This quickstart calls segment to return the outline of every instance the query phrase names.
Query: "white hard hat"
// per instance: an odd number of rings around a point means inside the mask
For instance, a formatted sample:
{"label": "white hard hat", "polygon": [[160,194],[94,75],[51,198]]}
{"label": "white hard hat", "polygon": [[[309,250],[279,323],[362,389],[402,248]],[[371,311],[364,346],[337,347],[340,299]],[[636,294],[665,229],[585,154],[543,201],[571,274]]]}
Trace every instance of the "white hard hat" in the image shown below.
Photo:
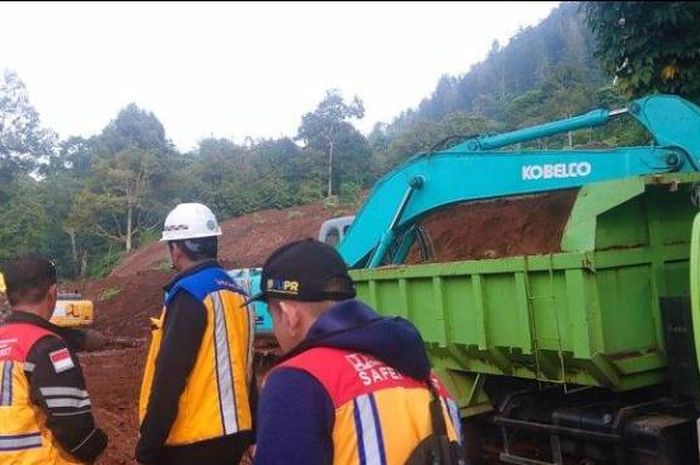
{"label": "white hard hat", "polygon": [[161,241],[177,241],[181,240],[220,236],[222,232],[218,222],[212,211],[205,205],[198,203],[183,203],[176,206],[168,215],[164,224]]}

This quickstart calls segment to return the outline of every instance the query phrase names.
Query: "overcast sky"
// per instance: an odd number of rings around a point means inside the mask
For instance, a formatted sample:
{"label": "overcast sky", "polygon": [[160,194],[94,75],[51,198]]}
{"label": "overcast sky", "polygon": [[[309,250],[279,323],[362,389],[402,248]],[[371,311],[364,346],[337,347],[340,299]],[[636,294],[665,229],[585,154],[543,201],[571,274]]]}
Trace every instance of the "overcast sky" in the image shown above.
{"label": "overcast sky", "polygon": [[0,67],[14,70],[27,85],[30,96],[44,123],[62,136],[96,134],[130,101],[157,114],[168,135],[182,151],[192,148],[200,138],[211,135],[230,138],[294,136],[302,114],[313,109],[329,88],[339,88],[347,98],[357,94],[365,103],[366,116],[357,126],[366,134],[378,120],[387,122],[403,110],[416,105],[431,93],[442,73],[461,74],[486,56],[494,38],[504,44],[522,27],[539,23],[559,2],[409,3],[97,3],[34,3],[0,3]]}

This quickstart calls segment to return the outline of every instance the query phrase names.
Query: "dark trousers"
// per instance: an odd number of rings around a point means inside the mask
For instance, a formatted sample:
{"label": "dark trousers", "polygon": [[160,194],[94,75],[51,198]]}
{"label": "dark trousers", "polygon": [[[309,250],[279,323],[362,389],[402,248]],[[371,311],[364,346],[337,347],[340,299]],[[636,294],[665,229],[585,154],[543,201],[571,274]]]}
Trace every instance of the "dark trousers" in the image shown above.
{"label": "dark trousers", "polygon": [[247,450],[251,442],[251,437],[250,432],[243,432],[221,438],[196,443],[183,446],[168,446],[163,448],[161,458],[157,465],[238,465],[244,452]]}

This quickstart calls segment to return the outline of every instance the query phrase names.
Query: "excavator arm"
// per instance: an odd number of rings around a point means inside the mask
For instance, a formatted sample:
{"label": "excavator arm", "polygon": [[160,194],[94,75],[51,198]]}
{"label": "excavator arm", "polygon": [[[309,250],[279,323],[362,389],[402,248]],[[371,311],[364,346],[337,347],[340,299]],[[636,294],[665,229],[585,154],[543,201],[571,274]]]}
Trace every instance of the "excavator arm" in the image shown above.
{"label": "excavator arm", "polygon": [[[475,137],[448,149],[433,153],[419,154],[385,176],[377,183],[339,246],[339,251],[351,268],[380,266],[386,259],[388,250],[393,247],[393,263],[401,263],[416,236],[416,226],[427,214],[454,204],[468,201],[544,192],[580,187],[590,183],[658,173],[700,170],[700,108],[678,96],[656,95],[632,101],[624,110],[596,110],[581,116],[502,134]],[[643,125],[653,137],[654,144],[643,147],[628,147],[606,150],[511,151],[499,150],[505,147],[574,130],[604,125],[617,116],[628,112]]]}

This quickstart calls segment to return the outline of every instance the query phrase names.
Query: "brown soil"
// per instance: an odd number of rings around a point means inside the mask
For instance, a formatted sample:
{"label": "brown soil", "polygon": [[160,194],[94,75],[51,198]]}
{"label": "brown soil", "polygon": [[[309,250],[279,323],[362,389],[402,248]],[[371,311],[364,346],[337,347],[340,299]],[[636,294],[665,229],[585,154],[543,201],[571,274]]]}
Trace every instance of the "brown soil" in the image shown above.
{"label": "brown soil", "polygon": [[[321,202],[280,210],[266,210],[222,222],[223,236],[220,237],[219,256],[228,268],[236,268],[261,266],[272,251],[285,243],[309,237],[316,238],[321,224],[327,219],[351,213],[345,209],[335,211],[326,207]],[[114,277],[128,277],[140,271],[166,267],[167,259],[166,250],[162,244],[154,243],[133,252],[122,261],[110,275]]]}
{"label": "brown soil", "polygon": [[[527,255],[553,253],[560,251],[561,237],[576,197],[576,191],[565,191],[545,194],[456,205],[438,212],[425,219],[422,223],[430,238],[435,253],[434,262],[483,259]],[[418,249],[414,247],[408,258],[409,264],[421,261]]]}
{"label": "brown soil", "polygon": [[85,298],[93,300],[95,307],[95,329],[102,331],[109,336],[143,338],[147,337],[150,325],[149,318],[159,316],[162,306],[163,288],[173,276],[173,272],[163,271],[145,270],[128,277],[109,277],[105,279],[88,283],[84,291]]}
{"label": "brown soil", "polygon": [[83,354],[80,358],[93,406],[93,412],[98,424],[109,436],[108,448],[98,462],[102,465],[130,465],[136,463],[133,457],[137,438],[138,424],[137,411],[139,387],[146,353],[144,344],[137,348],[116,350]]}

